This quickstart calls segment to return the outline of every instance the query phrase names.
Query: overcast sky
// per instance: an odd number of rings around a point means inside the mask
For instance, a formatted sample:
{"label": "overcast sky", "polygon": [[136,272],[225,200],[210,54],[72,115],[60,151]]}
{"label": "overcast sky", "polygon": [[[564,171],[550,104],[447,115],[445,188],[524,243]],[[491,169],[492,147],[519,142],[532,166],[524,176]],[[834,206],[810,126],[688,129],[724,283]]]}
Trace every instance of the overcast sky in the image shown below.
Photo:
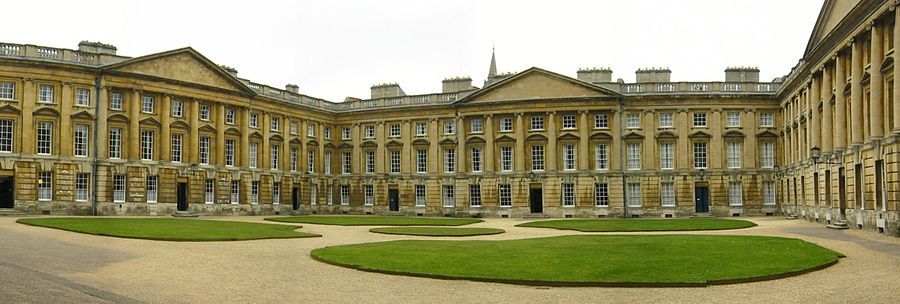
{"label": "overcast sky", "polygon": [[348,96],[368,98],[371,84],[398,81],[407,94],[439,93],[441,80],[454,76],[470,76],[480,88],[488,70],[492,45],[496,47],[498,71],[515,72],[535,66],[574,77],[579,67],[612,67],[615,77],[633,82],[635,69],[646,67],[670,67],[673,81],[722,81],[726,66],[755,66],[760,68],[762,81],[787,74],[801,57],[823,0],[714,0],[476,1],[381,0],[377,1],[169,1],[102,1],[96,0],[62,1],[45,0],[4,2],[4,17],[7,28],[0,41],[72,48],[81,40],[100,41],[116,45],[120,55],[140,56],[190,45],[216,63],[237,67],[240,77],[281,88],[287,83],[298,83],[301,93],[338,102]]}

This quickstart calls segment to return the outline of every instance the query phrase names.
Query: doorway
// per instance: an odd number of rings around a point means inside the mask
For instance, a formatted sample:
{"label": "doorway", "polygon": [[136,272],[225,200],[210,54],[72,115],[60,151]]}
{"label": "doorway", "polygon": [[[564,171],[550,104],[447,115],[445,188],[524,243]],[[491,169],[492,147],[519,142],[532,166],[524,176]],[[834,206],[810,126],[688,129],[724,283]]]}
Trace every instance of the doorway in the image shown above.
{"label": "doorway", "polygon": [[542,185],[540,184],[530,186],[529,196],[530,210],[531,213],[543,213],[542,189]]}
{"label": "doorway", "polygon": [[838,199],[839,201],[839,214],[843,217],[846,213],[846,179],[845,172],[843,167],[841,167],[838,173],[839,191],[839,195]]}
{"label": "doorway", "polygon": [[0,176],[0,208],[14,208],[14,176]]}
{"label": "doorway", "polygon": [[390,189],[388,190],[389,202],[389,211],[399,211],[399,190],[397,189]]}
{"label": "doorway", "polygon": [[299,200],[300,191],[298,187],[293,187],[291,193],[292,210],[296,211],[299,210],[300,203]]}
{"label": "doorway", "polygon": [[695,186],[695,213],[709,213],[709,190],[708,186]]}
{"label": "doorway", "polygon": [[177,188],[177,211],[188,211],[187,191],[188,193],[188,184],[184,182],[179,182]]}

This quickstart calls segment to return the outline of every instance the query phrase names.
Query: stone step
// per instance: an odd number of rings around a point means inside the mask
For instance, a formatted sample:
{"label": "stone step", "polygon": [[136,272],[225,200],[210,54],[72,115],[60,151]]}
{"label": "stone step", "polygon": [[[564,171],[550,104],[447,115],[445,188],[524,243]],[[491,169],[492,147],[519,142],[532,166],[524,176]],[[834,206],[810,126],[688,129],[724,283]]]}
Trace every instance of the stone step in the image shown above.
{"label": "stone step", "polygon": [[709,213],[696,213],[690,216],[692,218],[711,218],[716,217]]}
{"label": "stone step", "polygon": [[522,217],[525,218],[550,218],[550,216],[546,214],[540,213],[530,213]]}
{"label": "stone step", "polygon": [[6,216],[15,217],[26,216],[29,214],[23,213],[14,209],[0,208],[0,216]]}
{"label": "stone step", "polygon": [[795,220],[799,218],[797,215],[791,214],[789,214],[785,216],[785,219],[791,220]]}
{"label": "stone step", "polygon": [[833,221],[832,224],[830,224],[826,226],[827,228],[844,230],[845,229],[849,229],[849,225],[845,222],[847,221]]}
{"label": "stone step", "polygon": [[173,217],[190,218],[194,218],[199,217],[199,215],[186,211],[177,211],[173,214],[172,215]]}

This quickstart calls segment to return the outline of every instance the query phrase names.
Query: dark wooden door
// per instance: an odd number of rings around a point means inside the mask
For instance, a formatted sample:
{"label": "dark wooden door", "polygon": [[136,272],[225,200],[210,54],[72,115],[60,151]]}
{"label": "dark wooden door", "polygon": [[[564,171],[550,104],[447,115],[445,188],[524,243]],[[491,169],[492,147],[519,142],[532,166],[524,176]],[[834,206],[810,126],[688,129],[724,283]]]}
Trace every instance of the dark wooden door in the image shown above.
{"label": "dark wooden door", "polygon": [[0,208],[14,208],[14,177],[10,176],[0,177]]}
{"label": "dark wooden door", "polygon": [[399,190],[397,189],[390,189],[388,190],[389,198],[389,210],[392,211],[399,211]]}
{"label": "dark wooden door", "polygon": [[178,183],[177,190],[177,211],[188,211],[188,204],[187,193],[188,187],[187,183]]}
{"label": "dark wooden door", "polygon": [[542,213],[543,211],[542,192],[542,188],[531,188],[530,191],[529,201],[530,203],[530,213]]}
{"label": "dark wooden door", "polygon": [[846,193],[846,178],[843,166],[839,170],[839,178],[838,176],[839,184],[839,211],[841,216],[845,215],[846,207],[847,203],[846,198],[847,200]]}
{"label": "dark wooden door", "polygon": [[706,186],[699,186],[695,188],[695,212],[700,213],[709,213],[709,188]]}
{"label": "dark wooden door", "polygon": [[293,187],[292,190],[291,194],[292,208],[294,211],[299,210],[300,203],[299,200],[299,188],[297,187]]}

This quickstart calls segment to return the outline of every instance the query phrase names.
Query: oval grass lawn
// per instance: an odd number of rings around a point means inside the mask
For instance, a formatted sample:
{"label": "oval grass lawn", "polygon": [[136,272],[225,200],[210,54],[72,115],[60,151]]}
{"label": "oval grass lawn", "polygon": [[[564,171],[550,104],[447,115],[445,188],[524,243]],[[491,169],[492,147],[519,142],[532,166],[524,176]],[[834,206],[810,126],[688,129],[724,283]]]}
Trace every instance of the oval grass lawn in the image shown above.
{"label": "oval grass lawn", "polygon": [[311,255],[319,261],[366,271],[446,279],[456,279],[534,285],[565,286],[701,286],[763,280],[799,274],[829,266],[836,263],[841,254],[800,239],[753,236],[681,235],[577,235],[557,237],[496,241],[463,241],[407,240],[334,246],[312,250]]}
{"label": "oval grass lawn", "polygon": [[444,227],[382,227],[378,228],[373,228],[368,231],[375,233],[402,235],[425,236],[441,237],[443,236],[450,237],[458,237],[484,235],[490,235],[504,233],[505,231],[501,229],[491,228],[466,228]]}
{"label": "oval grass lawn", "polygon": [[650,231],[684,231],[707,230],[721,230],[746,228],[756,226],[753,222],[742,220],[707,218],[660,219],[620,219],[588,219],[556,220],[534,221],[516,225],[518,227],[530,227],[549,228],[567,230],[575,230],[585,232],[627,232]]}
{"label": "oval grass lawn", "polygon": [[481,222],[484,220],[469,218],[455,218],[421,217],[389,216],[348,216],[340,215],[336,216],[314,215],[306,216],[276,217],[264,219],[271,221],[294,223],[301,223],[331,225],[354,226],[458,226]]}
{"label": "oval grass lawn", "polygon": [[96,235],[129,238],[170,241],[227,241],[284,238],[318,237],[319,235],[295,231],[300,226],[229,221],[159,218],[24,218],[17,220],[18,223]]}

